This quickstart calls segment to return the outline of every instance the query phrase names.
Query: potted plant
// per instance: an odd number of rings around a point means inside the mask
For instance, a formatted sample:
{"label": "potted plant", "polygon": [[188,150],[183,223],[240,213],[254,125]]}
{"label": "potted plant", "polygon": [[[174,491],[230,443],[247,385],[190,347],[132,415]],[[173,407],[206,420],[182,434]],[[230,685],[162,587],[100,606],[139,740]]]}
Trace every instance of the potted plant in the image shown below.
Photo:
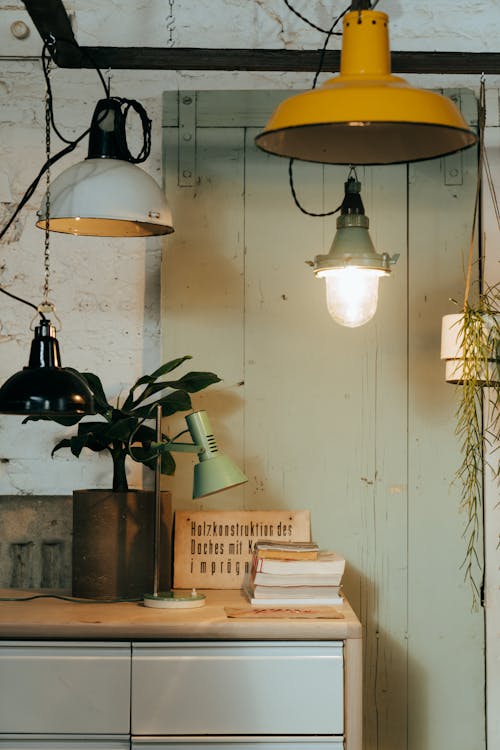
{"label": "potted plant", "polygon": [[[114,405],[107,398],[100,378],[92,373],[78,373],[88,384],[94,395],[96,413],[101,419],[82,417],[66,418],[44,417],[28,417],[23,421],[50,420],[66,426],[78,425],[76,434],[62,439],[53,447],[52,454],[67,447],[75,457],[79,457],[84,449],[108,453],[112,461],[112,487],[107,490],[75,490],[73,494],[73,562],[72,585],[74,596],[100,599],[137,598],[151,589],[153,558],[154,499],[152,491],[129,489],[126,472],[126,464],[128,457],[154,470],[157,456],[156,429],[146,423],[155,416],[158,405],[164,417],[191,409],[191,395],[221,380],[215,373],[191,371],[173,380],[169,374],[192,357],[184,356],[163,364],[151,374],[142,376],[133,384],[125,398]],[[170,452],[161,452],[161,473],[171,475],[175,470],[175,461]],[[163,492],[162,526],[164,540],[168,538],[169,495]]]}
{"label": "potted plant", "polygon": [[500,291],[498,285],[486,289],[478,294],[474,304],[466,302],[462,313],[445,316],[443,320],[441,357],[446,360],[446,380],[457,385],[456,433],[459,439],[462,459],[455,476],[461,487],[461,509],[465,514],[464,538],[466,547],[463,564],[465,575],[471,586],[473,607],[480,605],[482,577],[484,564],[480,552],[482,541],[483,476],[486,470],[491,471],[494,477],[499,478],[499,467],[491,466],[486,459],[489,449],[497,439],[499,420],[500,396]]}

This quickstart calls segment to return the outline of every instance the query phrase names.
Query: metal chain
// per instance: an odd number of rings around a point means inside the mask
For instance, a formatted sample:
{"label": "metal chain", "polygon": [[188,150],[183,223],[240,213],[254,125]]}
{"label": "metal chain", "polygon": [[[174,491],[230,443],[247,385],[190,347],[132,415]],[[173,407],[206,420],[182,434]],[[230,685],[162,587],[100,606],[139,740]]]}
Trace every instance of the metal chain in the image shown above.
{"label": "metal chain", "polygon": [[[46,182],[45,211],[46,217],[45,224],[44,247],[44,273],[43,296],[43,305],[49,305],[48,297],[50,290],[50,166],[46,171]],[[47,87],[45,98],[45,137],[46,159],[49,162],[51,153],[51,123],[50,100],[49,92]],[[47,76],[50,77],[51,65],[50,60],[47,66]]]}
{"label": "metal chain", "polygon": [[169,35],[165,45],[168,47],[173,47],[175,44],[174,36],[175,28],[174,5],[174,0],[169,0],[169,12],[166,18],[166,25]]}

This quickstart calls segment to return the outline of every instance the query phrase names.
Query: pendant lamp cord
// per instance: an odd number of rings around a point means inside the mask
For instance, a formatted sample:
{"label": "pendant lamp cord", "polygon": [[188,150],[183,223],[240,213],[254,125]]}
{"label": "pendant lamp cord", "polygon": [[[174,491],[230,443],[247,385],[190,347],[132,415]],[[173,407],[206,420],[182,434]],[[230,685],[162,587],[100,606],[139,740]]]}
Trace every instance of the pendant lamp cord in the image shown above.
{"label": "pendant lamp cord", "polygon": [[300,211],[305,214],[312,217],[324,217],[333,215],[338,212],[341,208],[341,203],[336,209],[326,212],[319,212],[321,213],[312,212],[304,208],[299,201],[296,193],[293,176],[293,167],[294,159],[290,159],[288,171],[289,175],[289,181],[291,193],[294,200],[295,204]]}
{"label": "pendant lamp cord", "polygon": [[485,78],[482,74],[480,84],[478,112],[478,124],[479,146],[478,163],[477,178],[475,199],[468,258],[464,297],[464,311],[469,305],[469,299],[471,284],[474,259],[475,235],[479,209],[481,190],[481,185],[484,157],[484,136],[486,112],[485,97]]}
{"label": "pendant lamp cord", "polygon": [[[49,292],[50,268],[49,231],[50,169],[55,163],[75,149],[78,145],[90,132],[90,126],[74,140],[67,139],[60,131],[55,121],[52,88],[50,80],[50,62],[55,59],[57,45],[64,44],[70,44],[76,48],[89,59],[98,75],[104,89],[106,98],[110,98],[110,82],[106,83],[104,76],[90,54],[76,43],[68,40],[56,39],[53,34],[48,34],[44,41],[41,57],[42,69],[46,86],[45,110],[46,138],[46,160],[39,172],[26,190],[7,222],[0,230],[0,241],[2,240],[24,207],[34,194],[44,174],[47,178],[46,205],[47,220],[45,230],[44,275],[43,296],[46,303]],[[130,109],[135,109],[141,121],[143,133],[143,146],[137,156],[133,156],[127,149],[131,163],[141,163],[149,156],[151,145],[151,121],[142,105],[134,100],[114,97],[120,102],[125,119]],[[39,313],[42,320],[46,320],[42,310],[34,303],[10,292],[0,286],[0,292],[34,309]],[[50,132],[52,128],[57,136],[66,146],[51,156]]]}
{"label": "pendant lamp cord", "polygon": [[[336,35],[341,36],[341,32],[335,32],[334,30],[345,14],[351,10],[350,5],[341,12],[333,21],[329,29],[325,29],[320,27],[298,12],[291,4],[288,0],[283,0],[288,9],[292,12],[299,18],[313,28],[325,34],[325,40],[320,54],[320,58],[311,89],[316,89],[317,82],[320,74],[323,68],[324,60],[329,42],[332,35]],[[290,159],[288,169],[290,190],[296,207],[304,214],[313,217],[325,217],[333,215],[339,211],[342,204],[333,210],[325,212],[312,212],[305,208],[300,202],[295,189],[293,174],[293,167],[294,159]]]}
{"label": "pendant lamp cord", "polygon": [[[331,29],[325,29],[316,24],[296,10],[288,0],[283,0],[284,3],[291,12],[301,20],[311,27],[318,31],[322,33],[331,35],[334,31]],[[341,32],[335,32],[335,35],[341,36]]]}

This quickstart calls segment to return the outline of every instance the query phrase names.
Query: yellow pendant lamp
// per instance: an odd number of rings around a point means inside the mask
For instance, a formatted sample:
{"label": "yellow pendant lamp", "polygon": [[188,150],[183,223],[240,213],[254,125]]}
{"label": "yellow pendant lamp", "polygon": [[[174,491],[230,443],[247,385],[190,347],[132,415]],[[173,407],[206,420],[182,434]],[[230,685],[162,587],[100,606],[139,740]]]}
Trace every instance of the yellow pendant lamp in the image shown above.
{"label": "yellow pendant lamp", "polygon": [[409,162],[439,157],[472,146],[478,140],[453,102],[448,98],[433,92],[413,87],[403,79],[391,74],[388,26],[388,16],[382,12],[370,10],[355,10],[351,9],[344,17],[340,73],[316,89],[290,97],[279,105],[264,129],[256,138],[256,143],[262,150],[284,157],[319,163],[369,165]]}

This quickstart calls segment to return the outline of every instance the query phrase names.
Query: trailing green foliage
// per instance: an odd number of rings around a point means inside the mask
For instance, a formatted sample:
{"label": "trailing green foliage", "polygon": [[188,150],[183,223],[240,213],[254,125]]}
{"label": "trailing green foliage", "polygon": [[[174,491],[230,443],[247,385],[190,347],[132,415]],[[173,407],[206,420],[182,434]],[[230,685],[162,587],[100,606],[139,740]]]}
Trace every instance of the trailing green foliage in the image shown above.
{"label": "trailing green foliage", "polygon": [[[162,417],[168,417],[178,412],[189,411],[192,407],[190,395],[220,381],[219,377],[213,373],[192,371],[175,380],[169,380],[164,377],[192,357],[187,355],[165,363],[149,375],[144,375],[135,382],[122,404],[113,405],[109,403],[99,377],[92,373],[78,373],[88,384],[94,395],[96,413],[103,418],[99,421],[80,421],[83,417],[67,418],[41,417],[28,417],[22,422],[44,420],[54,421],[66,426],[78,425],[77,434],[59,441],[52,450],[52,454],[63,448],[69,448],[74,457],[79,457],[84,447],[96,452],[108,451],[113,461],[113,491],[127,491],[128,487],[125,466],[127,456],[154,470],[158,451],[161,456],[161,473],[174,474],[175,462],[170,452],[155,448],[156,430],[144,423],[155,417],[157,406],[161,406]],[[169,440],[168,435],[162,435],[165,441]]]}
{"label": "trailing green foliage", "polygon": [[492,446],[498,439],[500,396],[500,383],[498,379],[498,370],[500,354],[500,308],[499,289],[496,285],[479,294],[477,304],[473,307],[465,303],[458,339],[461,346],[463,368],[458,397],[456,433],[459,437],[462,461],[455,478],[461,482],[461,508],[467,517],[463,534],[466,544],[466,549],[463,564],[466,579],[471,585],[474,608],[480,604],[483,567],[481,548],[482,543],[483,479],[485,470],[489,469],[496,480],[500,477],[498,461],[496,466],[489,465],[486,458],[486,448]]}

